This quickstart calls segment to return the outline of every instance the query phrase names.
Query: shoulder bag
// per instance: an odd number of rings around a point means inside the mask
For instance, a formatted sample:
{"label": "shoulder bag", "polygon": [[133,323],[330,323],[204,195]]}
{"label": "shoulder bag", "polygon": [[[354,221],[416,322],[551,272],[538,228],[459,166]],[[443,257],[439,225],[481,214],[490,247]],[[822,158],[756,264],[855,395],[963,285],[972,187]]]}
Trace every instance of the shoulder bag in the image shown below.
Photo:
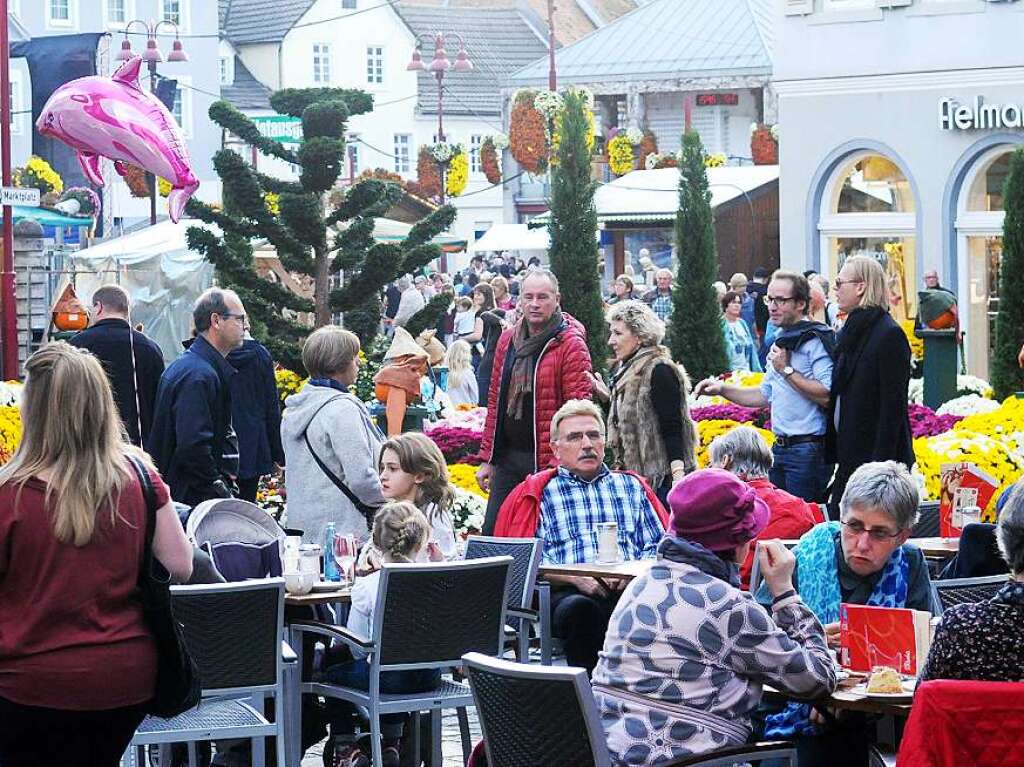
{"label": "shoulder bag", "polygon": [[154,697],[147,707],[148,713],[165,718],[170,718],[198,705],[201,695],[201,685],[198,670],[186,647],[182,627],[173,614],[170,591],[170,576],[166,569],[153,555],[152,547],[157,515],[155,491],[149,473],[139,460],[133,456],[129,460],[140,481],[146,504],[145,543],[142,567],[139,575],[138,584],[143,606],[144,618],[155,639],[158,659],[157,676]]}
{"label": "shoulder bag", "polygon": [[[329,468],[318,455],[314,449],[308,435],[308,426],[303,432],[305,443],[312,457],[322,472],[363,516],[367,524],[368,528],[372,530],[374,517],[379,507],[370,505],[363,502],[348,488],[344,481],[333,472]],[[309,421],[309,425],[324,407],[340,397],[334,397],[322,404]]]}

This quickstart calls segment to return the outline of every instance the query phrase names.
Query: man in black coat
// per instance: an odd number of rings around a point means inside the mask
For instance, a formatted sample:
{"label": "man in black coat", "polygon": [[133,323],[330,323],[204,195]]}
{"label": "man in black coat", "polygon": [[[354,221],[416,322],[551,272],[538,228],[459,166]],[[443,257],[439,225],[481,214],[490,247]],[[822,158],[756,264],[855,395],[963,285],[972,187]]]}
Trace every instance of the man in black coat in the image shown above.
{"label": "man in black coat", "polygon": [[74,346],[88,350],[101,361],[112,388],[116,406],[132,443],[137,446],[147,445],[152,422],[158,384],[164,371],[164,360],[160,347],[143,333],[130,329],[130,301],[127,291],[119,285],[112,284],[100,287],[92,296],[91,326],[75,335],[69,342]]}
{"label": "man in black coat", "polygon": [[234,291],[211,288],[200,296],[192,311],[197,335],[185,352],[165,370],[158,389],[149,451],[168,485],[173,499],[192,506],[208,499],[230,497],[233,481],[225,455],[227,439],[231,428],[231,380],[237,371],[224,358],[242,345],[247,327],[244,307]]}
{"label": "man in black coat", "polygon": [[232,423],[238,439],[238,497],[254,503],[260,478],[273,472],[275,465],[283,466],[285,462],[280,432],[281,420],[280,403],[274,372],[274,363],[269,351],[255,339],[246,338],[241,347],[231,352],[227,358],[228,363],[238,371],[231,379]]}

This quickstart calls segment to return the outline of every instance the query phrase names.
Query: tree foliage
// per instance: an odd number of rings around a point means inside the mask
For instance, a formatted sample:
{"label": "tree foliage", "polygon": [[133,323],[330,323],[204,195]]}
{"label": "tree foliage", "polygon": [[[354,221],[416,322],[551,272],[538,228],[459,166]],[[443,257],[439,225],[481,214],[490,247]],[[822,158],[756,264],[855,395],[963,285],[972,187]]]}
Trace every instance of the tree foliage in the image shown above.
{"label": "tree foliage", "polygon": [[551,244],[549,253],[552,270],[559,280],[563,309],[581,322],[586,329],[593,367],[596,372],[603,370],[608,356],[607,331],[601,296],[599,253],[595,237],[597,229],[597,215],[593,200],[596,185],[591,178],[591,156],[586,136],[592,129],[585,94],[570,88],[564,95],[564,107],[558,118],[557,131],[560,137],[557,159],[552,168],[552,193],[549,229]]}
{"label": "tree foliage", "polygon": [[1024,280],[1021,276],[1024,272],[1024,147],[1013,152],[1004,190],[1005,215],[1003,233],[1003,250],[999,281],[999,307],[996,322],[996,340],[994,353],[991,363],[991,381],[997,400],[1024,389],[1024,372],[1019,367],[1017,357],[1024,338]]}
{"label": "tree foliage", "polygon": [[[351,188],[333,208],[325,200],[343,171],[345,154],[345,122],[349,116],[371,111],[373,98],[360,90],[329,88],[279,90],[270,97],[275,111],[301,119],[303,140],[296,150],[261,135],[253,122],[226,101],[215,102],[209,109],[211,120],[268,156],[299,165],[299,181],[282,180],[256,171],[236,152],[225,149],[214,154],[214,166],[223,183],[223,211],[194,199],[189,202],[188,213],[221,229],[222,237],[205,228],[189,227],[188,244],[214,264],[219,284],[236,290],[245,304],[255,336],[268,347],[281,364],[301,372],[301,344],[312,328],[300,314],[312,314],[314,327],[331,323],[333,313],[344,312],[345,325],[357,333],[366,347],[377,333],[381,312],[380,289],[401,274],[418,270],[441,254],[431,239],[452,224],[456,210],[446,205],[416,224],[404,242],[380,243],[373,238],[375,219],[384,215],[404,194],[397,184],[376,179],[363,180]],[[312,286],[312,300],[302,297],[282,283],[257,275],[252,243],[262,239],[275,248],[282,267],[297,281]],[[267,207],[267,193],[278,194],[276,214]],[[342,270],[345,276],[341,287],[331,288]]]}
{"label": "tree foliage", "polygon": [[672,293],[673,310],[669,320],[668,339],[673,358],[684,365],[694,380],[728,371],[728,362],[722,330],[719,305],[713,283],[717,276],[717,264],[711,199],[706,172],[704,148],[696,131],[689,130],[682,137],[682,158],[680,163],[679,204],[675,225],[675,240],[678,265]]}

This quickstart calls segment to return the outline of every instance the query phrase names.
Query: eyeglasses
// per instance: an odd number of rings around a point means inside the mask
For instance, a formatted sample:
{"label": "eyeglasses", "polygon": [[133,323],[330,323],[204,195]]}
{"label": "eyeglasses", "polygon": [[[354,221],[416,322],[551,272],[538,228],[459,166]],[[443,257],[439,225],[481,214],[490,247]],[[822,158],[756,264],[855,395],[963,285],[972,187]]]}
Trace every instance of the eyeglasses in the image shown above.
{"label": "eyeglasses", "polygon": [[592,443],[604,440],[604,435],[598,430],[583,432],[572,432],[558,438],[557,440],[571,444],[578,444],[582,442],[584,436]]}
{"label": "eyeglasses", "polygon": [[865,280],[844,280],[837,277],[835,281],[835,287],[838,291],[843,285],[850,284],[863,284]]}
{"label": "eyeglasses", "polygon": [[224,313],[218,313],[221,318],[226,320],[229,319],[238,319],[243,326],[246,322],[246,314],[235,314],[226,312]]}
{"label": "eyeglasses", "polygon": [[764,304],[769,306],[774,305],[784,305],[789,302],[797,300],[793,297],[781,297],[764,295],[763,300]]}
{"label": "eyeglasses", "polygon": [[873,542],[883,543],[899,537],[901,532],[893,533],[884,528],[866,528],[863,523],[858,520],[852,520],[850,521],[841,521],[846,533],[853,537],[858,537],[866,532]]}

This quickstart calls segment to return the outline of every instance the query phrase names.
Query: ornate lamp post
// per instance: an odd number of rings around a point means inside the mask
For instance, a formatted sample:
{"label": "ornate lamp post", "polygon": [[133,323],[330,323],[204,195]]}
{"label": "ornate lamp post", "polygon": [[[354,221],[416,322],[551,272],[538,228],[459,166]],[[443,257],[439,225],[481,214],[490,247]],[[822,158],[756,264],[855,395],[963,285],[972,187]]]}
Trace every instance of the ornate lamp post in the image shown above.
{"label": "ornate lamp post", "polygon": [[[137,19],[127,22],[124,29],[124,35],[119,52],[115,55],[115,60],[123,62],[131,59],[134,55],[129,38],[129,30],[133,25],[140,24],[146,30],[147,40],[146,48],[142,55],[149,71],[151,92],[155,94],[158,79],[157,66],[164,58],[157,41],[156,36],[161,27],[166,25],[173,28],[175,37],[166,61],[173,62],[187,62],[189,58],[183,47],[180,37],[180,29],[175,22],[167,20],[156,22],[147,22]],[[157,182],[154,174],[147,174],[150,185],[150,225],[156,225],[156,210]]]}
{"label": "ornate lamp post", "polygon": [[[473,70],[473,64],[468,55],[463,37],[457,33],[451,32],[447,33],[458,40],[459,48],[454,64],[448,57],[445,47],[445,34],[439,31],[434,33],[420,33],[417,37],[417,43],[406,71],[429,71],[434,73],[438,86],[438,121],[437,142],[442,143],[446,142],[443,126],[444,77],[450,71],[467,72]],[[434,48],[434,55],[428,66],[422,59],[422,50],[423,40],[433,38]],[[440,202],[444,205],[445,191],[445,178],[448,161],[438,162],[440,175]]]}

